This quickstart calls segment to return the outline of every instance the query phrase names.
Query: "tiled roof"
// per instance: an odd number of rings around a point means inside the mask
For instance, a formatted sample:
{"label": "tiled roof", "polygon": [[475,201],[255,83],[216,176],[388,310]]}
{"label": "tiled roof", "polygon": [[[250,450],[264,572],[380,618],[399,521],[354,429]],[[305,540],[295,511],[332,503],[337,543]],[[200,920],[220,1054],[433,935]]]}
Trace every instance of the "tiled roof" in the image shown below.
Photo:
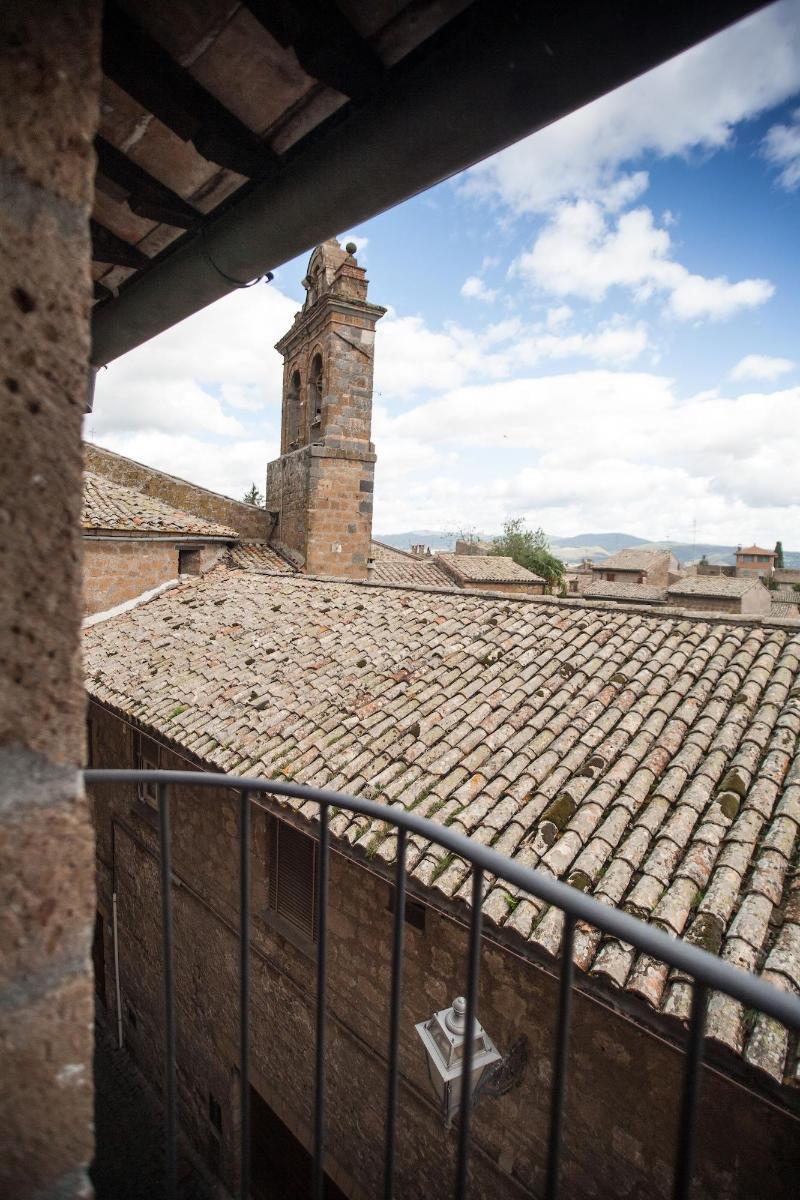
{"label": "tiled roof", "polygon": [[229,555],[232,565],[240,568],[272,573],[283,573],[295,571],[296,567],[266,543],[244,542],[230,550]]}
{"label": "tiled roof", "polygon": [[238,535],[233,529],[213,523],[173,507],[165,502],[91,472],[84,472],[82,528],[98,531],[172,533],[230,539],[237,539]]}
{"label": "tiled roof", "polygon": [[628,548],[619,551],[609,557],[594,564],[593,570],[651,570],[657,565],[672,557],[670,550],[656,548],[644,549]]}
{"label": "tiled roof", "polygon": [[416,558],[408,552],[383,542],[371,540],[371,557],[375,562],[384,561],[394,561],[398,559]]}
{"label": "tiled roof", "polygon": [[786,617],[797,618],[800,614],[798,610],[798,605],[781,601],[777,601],[773,599],[770,605],[770,617]]}
{"label": "tiled roof", "polygon": [[585,598],[592,599],[626,600],[639,603],[660,602],[665,601],[665,592],[663,588],[642,584],[608,581],[602,579],[589,584],[582,593]]}
{"label": "tiled roof", "polygon": [[773,603],[779,602],[795,606],[800,604],[800,592],[796,592],[790,585],[785,587],[780,587],[770,591],[771,598]]}
{"label": "tiled roof", "polygon": [[736,554],[751,554],[768,555],[774,557],[774,551],[769,549],[753,545],[753,546],[737,548]]}
{"label": "tiled roof", "polygon": [[388,584],[409,584],[433,587],[452,587],[452,581],[438,565],[434,558],[418,558],[413,555],[395,557],[389,556],[375,560],[371,577],[377,582]]}
{"label": "tiled roof", "polygon": [[542,577],[526,569],[518,564],[510,557],[494,555],[458,555],[451,553],[440,553],[435,556],[445,569],[451,570],[458,580],[467,583],[509,582],[538,584],[544,582]]}
{"label": "tiled roof", "polygon": [[[719,621],[464,593],[417,592],[219,569],[85,633],[86,676],[92,696],[213,768],[328,786],[417,811],[701,946],[790,990],[800,990],[800,877],[792,868],[800,842],[800,630]],[[604,987],[626,989],[656,1012],[684,1019],[689,1012],[690,986],[685,977],[586,926],[578,926],[575,950],[577,966]],[[713,994],[708,1009],[708,1034],[777,1080],[796,1070],[785,1029],[766,1017],[751,1018],[738,1003]],[[563,917],[556,910],[495,883],[485,898],[486,919],[522,940],[533,954],[557,954]],[[416,836],[409,836],[409,872],[415,884],[469,902],[468,864]],[[387,829],[341,811],[332,820],[332,834],[375,860],[393,861],[396,839]],[[305,816],[316,817],[316,806],[296,803]]]}
{"label": "tiled roof", "polygon": [[739,577],[734,578],[718,576],[687,576],[670,585],[667,590],[667,596],[740,597],[754,588],[759,588],[763,586],[758,579]]}

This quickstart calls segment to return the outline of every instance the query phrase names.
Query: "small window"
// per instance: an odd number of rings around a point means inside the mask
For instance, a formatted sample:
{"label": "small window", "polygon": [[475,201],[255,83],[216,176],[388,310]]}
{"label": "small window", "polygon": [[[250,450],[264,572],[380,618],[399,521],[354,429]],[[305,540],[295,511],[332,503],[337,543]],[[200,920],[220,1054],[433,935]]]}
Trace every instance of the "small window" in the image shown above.
{"label": "small window", "polygon": [[[406,923],[416,929],[424,932],[426,927],[426,919],[427,907],[422,903],[406,896],[404,918]],[[391,887],[387,908],[393,915],[395,910],[395,898],[396,892],[394,887]]]}
{"label": "small window", "polygon": [[312,420],[314,424],[320,424],[322,413],[323,379],[323,367],[321,355],[316,354],[312,361],[309,389],[310,393]]}
{"label": "small window", "polygon": [[269,818],[269,909],[283,922],[312,941],[316,939],[316,874],[317,844],[315,840],[276,818]]}
{"label": "small window", "polygon": [[179,558],[178,567],[179,574],[199,575],[201,572],[203,546],[197,546],[195,547],[179,547],[178,554]]}
{"label": "small window", "polygon": [[128,1023],[132,1029],[137,1029],[137,1016],[135,1010],[130,1005],[126,1005],[126,1012]]}
{"label": "small window", "polygon": [[85,756],[87,769],[94,767],[94,725],[90,715],[87,714],[86,721],[86,747]]}
{"label": "small window", "polygon": [[[136,760],[136,768],[142,770],[159,770],[159,746],[140,734],[138,741]],[[143,782],[138,784],[138,795],[139,799],[154,809],[158,808],[157,786],[154,782]]]}
{"label": "small window", "polygon": [[298,371],[294,371],[291,377],[287,395],[286,412],[286,427],[287,449],[296,448],[299,443],[300,429],[301,383],[301,378]]}
{"label": "small window", "polygon": [[214,1127],[221,1133],[222,1131],[222,1113],[221,1106],[215,1098],[213,1094],[209,1093],[209,1119]]}

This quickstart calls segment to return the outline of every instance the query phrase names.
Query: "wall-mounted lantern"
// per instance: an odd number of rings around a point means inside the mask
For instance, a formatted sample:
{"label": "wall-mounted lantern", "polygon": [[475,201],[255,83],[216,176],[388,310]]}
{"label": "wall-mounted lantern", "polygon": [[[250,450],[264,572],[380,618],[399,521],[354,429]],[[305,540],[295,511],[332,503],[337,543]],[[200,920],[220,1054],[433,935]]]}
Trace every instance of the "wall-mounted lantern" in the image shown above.
{"label": "wall-mounted lantern", "polygon": [[[446,1130],[450,1129],[461,1105],[463,1051],[466,1038],[466,1001],[464,997],[457,997],[450,1008],[439,1011],[429,1020],[418,1023],[415,1027],[426,1052],[430,1080],[438,1098]],[[473,1027],[473,1051],[470,1087],[473,1100],[479,1087],[503,1061],[503,1057],[476,1018]]]}

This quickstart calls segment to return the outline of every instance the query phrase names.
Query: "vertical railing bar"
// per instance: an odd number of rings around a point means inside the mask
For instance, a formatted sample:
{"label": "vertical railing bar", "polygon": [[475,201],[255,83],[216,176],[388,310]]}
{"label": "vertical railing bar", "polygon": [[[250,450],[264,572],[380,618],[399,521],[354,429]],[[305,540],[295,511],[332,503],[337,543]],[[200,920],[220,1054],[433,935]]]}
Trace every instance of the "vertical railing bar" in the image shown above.
{"label": "vertical railing bar", "polygon": [[690,1195],[694,1154],[695,1112],[703,1052],[707,988],[695,980],[693,984],[692,1000],[681,1105],[676,1152],[676,1163],[673,1190],[673,1200],[688,1200]]}
{"label": "vertical railing bar", "polygon": [[404,932],[406,895],[405,884],[406,830],[398,829],[397,837],[395,886],[390,1010],[389,1061],[384,1182],[384,1200],[393,1200],[398,1090],[398,1067]]}
{"label": "vertical railing bar", "polygon": [[575,918],[565,912],[561,946],[561,962],[558,1021],[554,1054],[549,1137],[545,1189],[545,1200],[557,1200],[559,1186],[561,1147],[566,1089],[574,965],[573,961]]}
{"label": "vertical railing bar", "polygon": [[317,930],[318,946],[317,969],[315,1087],[314,1100],[314,1152],[312,1168],[312,1200],[323,1200],[324,1186],[324,1134],[325,1046],[327,967],[327,905],[329,858],[329,808],[326,802],[320,800],[320,831],[317,870]]}
{"label": "vertical railing bar", "polygon": [[482,912],[483,870],[475,865],[473,869],[472,904],[469,939],[469,955],[462,1071],[461,1080],[460,1114],[455,1195],[456,1200],[465,1200],[467,1193],[470,1132],[472,1105],[471,1080],[474,1049],[474,1030],[478,1001]]}
{"label": "vertical railing bar", "polygon": [[240,967],[240,1135],[240,1179],[242,1200],[248,1200],[250,1190],[251,1148],[249,1076],[250,1076],[250,925],[251,869],[250,855],[251,841],[251,813],[250,792],[246,789],[241,789],[239,799],[240,849],[240,918],[239,941]]}
{"label": "vertical railing bar", "polygon": [[164,1084],[165,1106],[165,1167],[166,1171],[165,1190],[167,1200],[176,1198],[177,1176],[176,1081],[176,1037],[175,1022],[171,864],[171,841],[168,785],[159,782],[157,789],[159,823],[163,966],[165,1022],[165,1075]]}

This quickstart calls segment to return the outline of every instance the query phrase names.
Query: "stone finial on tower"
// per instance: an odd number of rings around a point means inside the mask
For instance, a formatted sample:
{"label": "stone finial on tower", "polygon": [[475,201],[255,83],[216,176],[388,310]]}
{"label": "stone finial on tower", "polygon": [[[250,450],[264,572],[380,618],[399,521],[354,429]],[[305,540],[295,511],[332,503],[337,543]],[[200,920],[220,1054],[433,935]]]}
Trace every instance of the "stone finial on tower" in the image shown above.
{"label": "stone finial on tower", "polygon": [[342,249],[337,239],[330,239],[313,250],[303,283],[307,297],[291,328],[275,346],[284,359],[281,443],[281,457],[267,466],[267,508],[277,514],[274,540],[310,573],[365,579],[370,548],[375,454],[371,439],[374,327],[386,309],[367,302],[367,272],[356,263],[354,242]]}

